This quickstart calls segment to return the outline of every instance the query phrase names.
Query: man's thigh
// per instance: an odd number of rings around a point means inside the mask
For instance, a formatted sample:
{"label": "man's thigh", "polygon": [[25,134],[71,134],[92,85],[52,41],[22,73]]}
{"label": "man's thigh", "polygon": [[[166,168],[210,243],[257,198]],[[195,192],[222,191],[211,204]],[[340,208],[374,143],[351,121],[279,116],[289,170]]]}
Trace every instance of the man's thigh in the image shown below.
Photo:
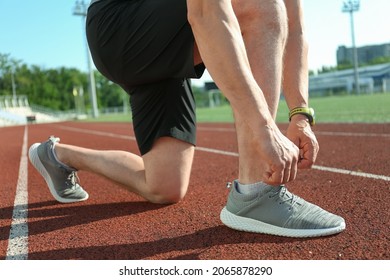
{"label": "man's thigh", "polygon": [[101,1],[90,7],[87,28],[87,33],[92,55],[98,69],[109,78],[122,86],[127,90],[133,86],[152,83],[165,79],[174,78],[195,78],[200,76],[204,71],[195,69],[193,60],[194,50],[194,39],[191,28],[188,22],[186,0],[172,0],[158,1],[154,0],[132,1],[118,1]]}

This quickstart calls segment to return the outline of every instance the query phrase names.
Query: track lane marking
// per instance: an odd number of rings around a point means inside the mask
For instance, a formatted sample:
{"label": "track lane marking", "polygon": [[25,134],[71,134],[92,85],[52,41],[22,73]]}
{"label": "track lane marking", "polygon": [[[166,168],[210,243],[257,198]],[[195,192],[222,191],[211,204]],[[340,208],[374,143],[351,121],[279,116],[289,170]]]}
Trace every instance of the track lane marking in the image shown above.
{"label": "track lane marking", "polygon": [[[341,169],[337,168],[314,165],[313,164],[312,168],[317,170],[330,172],[349,175],[368,178],[377,179],[386,181],[390,181],[390,177],[382,175],[378,175],[369,173],[353,171],[349,170]],[[238,157],[239,155],[238,153],[228,152],[222,150],[210,149],[211,148],[196,147],[197,150],[206,152],[230,156]]]}
{"label": "track lane marking", "polygon": [[28,256],[28,191],[27,187],[28,183],[28,167],[27,148],[28,128],[25,126],[20,164],[15,198],[10,231],[6,256],[6,260],[26,260]]}
{"label": "track lane marking", "polygon": [[[354,132],[341,132],[321,131],[314,131],[315,135],[334,136],[356,137],[390,137],[390,134],[374,133]],[[237,131],[233,128],[224,128],[204,127],[198,127],[198,130],[205,131],[209,131],[216,132],[214,131],[221,132],[233,132]]]}
{"label": "track lane marking", "polygon": [[96,130],[84,129],[72,127],[60,125],[59,125],[55,127],[58,128],[71,131],[72,131],[84,133],[95,135],[104,136],[115,138],[117,138],[129,140],[135,140],[137,139],[133,136],[123,135],[106,132],[98,131]]}
{"label": "track lane marking", "polygon": [[338,132],[320,131],[315,131],[313,132],[317,135],[332,136],[337,136],[356,137],[390,137],[390,134],[372,133],[367,133],[349,132]]}
{"label": "track lane marking", "polygon": [[312,168],[318,170],[330,172],[344,174],[349,175],[362,177],[376,179],[387,181],[390,181],[390,177],[388,176],[382,175],[378,175],[369,173],[354,171],[341,169],[337,168],[321,166],[313,165]]}
{"label": "track lane marking", "polygon": [[[368,178],[379,180],[390,181],[390,177],[389,176],[373,174],[369,173],[355,171],[337,168],[322,166],[317,165],[313,165],[312,168],[317,170],[335,173]],[[110,137],[131,140],[135,140],[135,136],[129,136],[111,133],[92,130],[76,128],[65,126],[55,126],[62,129],[90,134]],[[196,146],[196,150],[206,152],[223,155],[228,156],[238,157],[238,153],[209,148]],[[225,129],[221,131],[226,131]]]}

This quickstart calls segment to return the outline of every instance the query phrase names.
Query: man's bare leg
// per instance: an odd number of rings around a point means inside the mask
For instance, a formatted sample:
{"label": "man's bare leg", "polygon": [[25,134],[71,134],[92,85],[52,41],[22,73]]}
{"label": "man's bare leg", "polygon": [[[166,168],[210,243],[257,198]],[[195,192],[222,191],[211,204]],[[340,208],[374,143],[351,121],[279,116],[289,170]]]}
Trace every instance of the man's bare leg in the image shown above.
{"label": "man's bare leg", "polygon": [[[234,10],[239,22],[252,72],[255,79],[262,90],[272,116],[275,120],[280,96],[283,61],[283,55],[287,34],[287,17],[283,1],[278,1],[234,0],[232,2]],[[249,153],[245,156],[246,160],[240,163],[240,171],[239,182],[243,184],[249,184],[264,180],[259,176],[258,169],[252,167],[260,165],[259,157],[250,156],[258,153],[254,150],[249,149],[246,147],[253,147],[253,143],[249,142],[251,138],[247,136],[250,131],[249,127],[245,123],[235,127],[238,133],[238,141],[242,153]],[[286,181],[291,174],[295,174],[295,167],[291,173],[284,173]],[[295,175],[290,178],[295,180]]]}
{"label": "man's bare leg", "polygon": [[247,0],[232,0],[234,10],[239,22],[252,72],[257,82],[261,88],[267,101],[269,110],[275,119],[280,96],[283,65],[283,56],[288,32],[286,8],[282,0],[265,1]]}
{"label": "man's bare leg", "polygon": [[129,190],[137,194],[154,203],[173,203],[177,202],[184,197],[188,187],[191,169],[194,153],[194,146],[185,142],[173,138],[163,137],[156,141],[151,151],[146,154],[142,157],[125,151],[102,151],[89,149],[58,143],[55,147],[56,153],[59,160],[67,165],[80,170],[86,170],[105,177],[114,181],[125,187]]}

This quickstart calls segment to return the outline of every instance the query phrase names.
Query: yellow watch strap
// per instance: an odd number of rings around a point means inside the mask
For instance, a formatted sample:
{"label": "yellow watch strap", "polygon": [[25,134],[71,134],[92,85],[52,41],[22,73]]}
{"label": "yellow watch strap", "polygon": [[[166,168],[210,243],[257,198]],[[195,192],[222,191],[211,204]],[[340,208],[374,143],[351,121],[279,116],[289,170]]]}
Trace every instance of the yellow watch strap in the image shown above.
{"label": "yellow watch strap", "polygon": [[303,107],[297,107],[293,109],[289,112],[289,120],[291,121],[292,116],[296,115],[297,114],[301,114],[306,116],[309,120],[310,125],[313,126],[315,123],[314,110],[313,108]]}

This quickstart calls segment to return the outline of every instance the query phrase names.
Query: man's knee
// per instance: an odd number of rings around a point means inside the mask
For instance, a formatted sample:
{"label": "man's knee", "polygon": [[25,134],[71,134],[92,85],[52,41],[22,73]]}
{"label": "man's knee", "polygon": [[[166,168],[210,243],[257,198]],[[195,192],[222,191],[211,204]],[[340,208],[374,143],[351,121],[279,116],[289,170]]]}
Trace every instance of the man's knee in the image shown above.
{"label": "man's knee", "polygon": [[150,202],[160,204],[172,204],[181,201],[184,197],[187,191],[188,187],[188,183],[178,182],[170,182],[166,183],[162,182],[155,185],[149,186],[149,193],[150,197],[148,198]]}
{"label": "man's knee", "polygon": [[143,156],[145,168],[146,182],[145,196],[151,202],[164,204],[169,203],[175,203],[179,201],[185,196],[189,182],[192,163],[195,149],[193,145],[183,141],[168,137],[161,137],[155,142],[151,151]]}

